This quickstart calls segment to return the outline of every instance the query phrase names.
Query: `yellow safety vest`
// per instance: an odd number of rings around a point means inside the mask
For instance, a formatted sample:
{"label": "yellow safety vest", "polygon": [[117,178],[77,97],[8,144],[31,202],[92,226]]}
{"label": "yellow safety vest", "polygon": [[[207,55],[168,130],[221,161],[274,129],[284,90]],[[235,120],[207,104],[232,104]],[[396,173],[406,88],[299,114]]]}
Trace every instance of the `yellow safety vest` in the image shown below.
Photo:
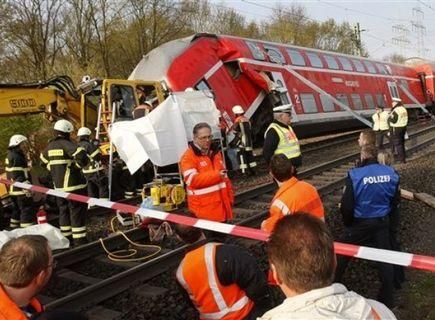
{"label": "yellow safety vest", "polygon": [[266,131],[266,136],[269,129],[274,129],[277,133],[279,137],[279,142],[274,154],[284,154],[289,159],[297,157],[301,155],[299,143],[297,138],[291,127],[289,125],[289,129],[283,127],[275,123],[271,123]]}
{"label": "yellow safety vest", "polygon": [[397,121],[394,123],[390,123],[391,127],[403,127],[407,126],[408,120],[408,114],[406,108],[402,106],[398,106],[392,110],[392,113],[397,113],[398,117]]}
{"label": "yellow safety vest", "polygon": [[380,131],[388,130],[389,128],[388,120],[389,118],[389,113],[385,111],[381,111],[383,112],[376,113],[372,115],[372,119],[374,124],[373,126],[373,130],[376,131],[382,130]]}

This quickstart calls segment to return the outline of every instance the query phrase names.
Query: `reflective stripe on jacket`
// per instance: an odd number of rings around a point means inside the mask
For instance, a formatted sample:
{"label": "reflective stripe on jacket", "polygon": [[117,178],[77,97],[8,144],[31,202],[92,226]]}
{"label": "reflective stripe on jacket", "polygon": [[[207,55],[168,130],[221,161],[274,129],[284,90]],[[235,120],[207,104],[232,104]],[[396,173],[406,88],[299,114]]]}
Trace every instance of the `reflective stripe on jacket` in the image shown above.
{"label": "reflective stripe on jacket", "polygon": [[380,112],[376,112],[376,113],[372,115],[373,125],[373,130],[376,131],[384,131],[389,129],[389,125],[388,122],[389,118],[389,114],[387,111],[384,111]]}
{"label": "reflective stripe on jacket", "polygon": [[277,221],[284,216],[298,212],[303,212],[308,213],[320,219],[324,220],[324,210],[322,202],[316,188],[307,182],[301,181],[294,177],[284,182],[280,187],[272,200],[270,210],[269,209],[270,217],[265,220],[262,226],[265,231],[272,232]]}
{"label": "reflective stripe on jacket", "polygon": [[219,279],[216,273],[215,259],[216,253],[216,247],[220,244],[212,243],[207,244],[187,253],[177,270],[177,278],[179,282],[189,294],[192,301],[199,312],[201,320],[217,319],[226,320],[233,320],[244,319],[249,313],[255,304],[247,297],[245,292],[236,284],[224,286],[220,283]]}
{"label": "reflective stripe on jacket", "polygon": [[352,182],[355,202],[354,217],[359,218],[370,218],[383,217],[389,214],[391,210],[391,204],[397,190],[399,182],[399,176],[395,170],[389,166],[388,166],[375,163],[352,169],[349,172],[349,176]]}
{"label": "reflective stripe on jacket", "polygon": [[87,139],[81,139],[78,144],[78,145],[84,149],[88,155],[90,161],[88,165],[82,169],[82,172],[86,175],[88,175],[104,170],[104,168],[101,162],[101,152],[98,146],[98,145],[93,144],[92,142]]}
{"label": "reflective stripe on jacket", "polygon": [[267,133],[271,129],[275,130],[279,137],[279,142],[274,154],[284,154],[289,159],[297,157],[301,155],[300,147],[299,142],[292,128],[289,125],[286,129],[274,122],[270,124],[265,133],[265,137]]}
{"label": "reflective stripe on jacket", "polygon": [[[28,318],[20,308],[16,305],[14,301],[12,301],[6,293],[0,284],[0,320],[27,320]],[[31,298],[29,305],[34,309],[36,313],[42,312],[43,308],[40,302],[35,298]]]}
{"label": "reflective stripe on jacket", "polygon": [[407,126],[408,120],[408,114],[406,108],[402,106],[398,106],[394,108],[393,108],[391,112],[390,116],[394,113],[398,114],[397,115],[397,121],[393,122],[390,122],[390,126],[393,127],[403,127]]}
{"label": "reflective stripe on jacket", "polygon": [[[18,147],[8,149],[7,155],[5,161],[5,168],[7,179],[18,182],[30,183],[30,175],[26,157]],[[12,185],[9,188],[9,195],[16,196],[25,194],[25,191]]]}
{"label": "reflective stripe on jacket", "polygon": [[240,134],[240,139],[241,145],[240,143],[239,147],[242,148],[247,151],[252,151],[253,149],[252,133],[251,126],[250,122],[248,118],[244,116],[240,116],[235,119],[234,128],[234,129],[239,136]]}
{"label": "reflective stripe on jacket", "polygon": [[69,192],[85,188],[87,184],[81,172],[81,168],[87,165],[89,161],[86,151],[82,147],[78,147],[76,144],[69,140],[59,136],[53,140],[51,140],[45,150],[41,153],[40,158],[43,164],[50,172],[52,176],[55,189]]}
{"label": "reflective stripe on jacket", "polygon": [[188,208],[199,218],[217,221],[225,221],[233,218],[232,208],[231,208],[234,198],[231,182],[228,178],[222,178],[220,174],[220,170],[225,170],[220,152],[215,153],[210,156],[204,155],[198,155],[194,150],[191,144],[181,158],[180,162],[180,166],[186,186],[187,194]]}

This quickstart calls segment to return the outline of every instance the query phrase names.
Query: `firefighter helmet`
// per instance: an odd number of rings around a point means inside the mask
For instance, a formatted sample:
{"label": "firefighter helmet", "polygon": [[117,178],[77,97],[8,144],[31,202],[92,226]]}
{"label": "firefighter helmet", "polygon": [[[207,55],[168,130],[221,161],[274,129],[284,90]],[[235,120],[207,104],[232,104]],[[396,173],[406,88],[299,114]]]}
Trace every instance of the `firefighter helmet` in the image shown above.
{"label": "firefighter helmet", "polygon": [[28,140],[27,139],[25,136],[18,134],[11,136],[9,143],[9,147],[13,147],[17,146],[21,143]]}
{"label": "firefighter helmet", "polygon": [[78,131],[77,136],[90,136],[91,134],[91,130],[89,128],[85,127],[81,127]]}
{"label": "firefighter helmet", "polygon": [[54,126],[54,130],[59,131],[65,133],[71,133],[74,129],[72,123],[67,120],[63,119],[61,119],[56,122]]}
{"label": "firefighter helmet", "polygon": [[279,106],[273,108],[273,112],[276,113],[291,113],[293,107],[291,103],[289,104],[287,104]]}
{"label": "firefighter helmet", "polygon": [[232,109],[233,113],[236,114],[243,114],[244,112],[243,108],[239,105],[235,105]]}

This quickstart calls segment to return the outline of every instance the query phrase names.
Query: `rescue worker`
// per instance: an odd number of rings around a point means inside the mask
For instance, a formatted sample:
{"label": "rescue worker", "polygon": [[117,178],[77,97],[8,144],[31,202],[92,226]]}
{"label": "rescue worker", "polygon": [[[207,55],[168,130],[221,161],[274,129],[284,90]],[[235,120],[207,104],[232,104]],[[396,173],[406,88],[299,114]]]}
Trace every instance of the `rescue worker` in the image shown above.
{"label": "rescue worker", "polygon": [[263,149],[263,155],[267,164],[269,164],[270,160],[274,154],[283,154],[292,161],[293,166],[297,168],[302,165],[302,160],[299,142],[293,130],[290,125],[291,123],[291,117],[292,105],[288,104],[272,108],[274,119],[267,129],[265,135],[265,139]]}
{"label": "rescue worker", "polygon": [[[361,166],[350,170],[347,178],[344,192],[342,197],[340,209],[346,229],[342,242],[360,245],[366,245],[377,248],[391,250],[390,231],[390,215],[396,210],[400,199],[399,176],[397,172],[390,166],[382,165],[377,162],[377,151],[375,147],[370,145],[362,146],[361,153]],[[393,266],[385,263],[377,263],[380,273],[382,285],[377,299],[389,307],[393,306]],[[348,257],[340,256],[338,259],[338,264],[336,276],[336,280],[340,282],[349,261]]]}
{"label": "rescue worker", "polygon": [[231,109],[236,117],[233,127],[236,134],[238,153],[240,163],[239,167],[243,174],[247,171],[248,175],[255,175],[255,171],[254,169],[257,165],[254,158],[253,153],[253,146],[251,124],[248,118],[244,114],[244,110],[240,105],[236,105]]}
{"label": "rescue worker", "polygon": [[[178,281],[189,294],[191,300],[198,312],[200,319],[209,319],[234,320],[238,319],[253,320],[262,314],[271,306],[270,295],[265,277],[254,258],[244,249],[238,246],[218,243],[213,242],[203,245],[187,253],[178,268],[176,275]],[[206,238],[200,229],[189,226],[177,224],[175,228],[175,232],[180,240],[188,244],[192,244]]]}
{"label": "rescue worker", "polygon": [[272,232],[277,221],[283,217],[298,212],[306,212],[324,221],[324,208],[319,195],[315,187],[304,181],[299,180],[294,176],[295,170],[290,160],[284,154],[275,154],[270,161],[270,173],[280,187],[272,200],[269,212],[271,216],[262,223],[261,228],[268,232]]}
{"label": "rescue worker", "polygon": [[55,264],[47,239],[40,235],[25,235],[11,240],[4,244],[0,251],[0,320],[26,320],[44,310],[36,295],[44,288],[51,276]]}
{"label": "rescue worker", "polygon": [[[18,134],[12,136],[10,139],[7,154],[5,161],[5,168],[7,179],[11,180],[15,182],[31,183],[30,170],[26,156],[28,150],[27,143],[27,138],[22,135]],[[9,194],[13,203],[10,221],[10,228],[14,229],[20,227],[24,228],[35,224],[36,218],[36,211],[33,205],[33,199],[30,191],[12,186],[9,187]]]}
{"label": "rescue worker", "polygon": [[78,131],[77,135],[79,139],[78,144],[81,147],[85,150],[89,158],[89,164],[85,167],[81,169],[86,179],[87,183],[87,188],[88,196],[95,198],[109,199],[108,184],[108,179],[105,173],[104,167],[101,161],[102,157],[98,142],[99,141],[95,140],[91,141],[90,137],[91,135],[91,130],[85,127],[81,127]]}
{"label": "rescue worker", "polygon": [[132,112],[133,120],[141,118],[149,114],[153,109],[152,103],[148,101],[144,101],[144,102],[135,107],[133,111]]}
{"label": "rescue worker", "polygon": [[358,144],[360,148],[361,148],[366,145],[370,145],[375,146],[376,144],[376,135],[374,131],[369,129],[366,129],[361,131],[358,139]]}
{"label": "rescue worker", "polygon": [[285,217],[278,222],[267,244],[267,252],[274,279],[279,285],[286,298],[283,303],[264,314],[259,320],[310,319],[322,320],[327,319],[394,320],[396,316],[384,305],[374,300],[366,299],[354,292],[348,291],[346,287],[339,283],[333,283],[336,260],[334,252],[334,238],[326,225],[310,215],[305,213],[297,213]]}
{"label": "rescue worker", "polygon": [[408,114],[406,109],[403,105],[401,100],[397,98],[393,98],[392,109],[390,113],[389,123],[391,130],[392,140],[392,144],[397,153],[398,162],[402,163],[406,163],[405,144],[405,137],[408,120]]}
{"label": "rescue worker", "polygon": [[212,137],[210,124],[205,123],[197,123],[193,129],[193,142],[190,142],[188,148],[182,156],[180,162],[180,166],[187,190],[187,200],[189,210],[194,213],[196,217],[221,222],[231,220],[233,216],[232,207],[234,196],[231,183],[227,176],[227,171],[223,163],[222,156],[220,152],[218,143],[212,143]]}
{"label": "rescue worker", "polygon": [[[45,150],[41,153],[40,157],[43,166],[47,167],[52,176],[55,189],[82,195],[87,195],[86,185],[86,181],[80,170],[88,164],[89,160],[86,151],[82,147],[78,147],[75,143],[70,140],[70,133],[74,130],[73,125],[68,121],[63,119],[57,121],[54,126],[55,138],[49,142]],[[77,202],[58,197],[57,200],[59,211],[59,223],[62,234],[67,237],[74,240],[74,245],[79,245],[86,242],[86,219],[87,207],[86,203]]]}
{"label": "rescue worker", "polygon": [[388,119],[389,121],[389,113],[386,111],[384,111],[384,107],[380,105],[377,105],[376,110],[376,112],[372,115],[373,125],[373,131],[375,132],[376,136],[376,146],[379,150],[383,148],[383,140],[385,136],[388,136],[389,128]]}

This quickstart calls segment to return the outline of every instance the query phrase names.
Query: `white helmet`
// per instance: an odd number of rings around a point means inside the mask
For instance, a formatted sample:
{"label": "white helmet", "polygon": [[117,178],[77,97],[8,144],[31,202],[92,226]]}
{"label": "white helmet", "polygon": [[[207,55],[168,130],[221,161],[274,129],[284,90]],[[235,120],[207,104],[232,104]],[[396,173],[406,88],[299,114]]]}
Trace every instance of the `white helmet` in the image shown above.
{"label": "white helmet", "polygon": [[286,104],[278,106],[273,108],[273,113],[291,113],[293,105],[290,103],[291,104]]}
{"label": "white helmet", "polygon": [[244,112],[243,108],[239,105],[235,105],[232,109],[232,112],[235,114],[243,114]]}
{"label": "white helmet", "polygon": [[91,130],[89,128],[85,127],[81,127],[78,131],[77,136],[90,136],[91,134]]}
{"label": "white helmet", "polygon": [[54,130],[59,131],[65,133],[71,133],[74,129],[72,123],[64,119],[61,119],[56,122],[54,126]]}
{"label": "white helmet", "polygon": [[9,147],[13,147],[17,146],[21,143],[28,140],[25,136],[18,134],[17,135],[13,135],[10,139],[9,143]]}

